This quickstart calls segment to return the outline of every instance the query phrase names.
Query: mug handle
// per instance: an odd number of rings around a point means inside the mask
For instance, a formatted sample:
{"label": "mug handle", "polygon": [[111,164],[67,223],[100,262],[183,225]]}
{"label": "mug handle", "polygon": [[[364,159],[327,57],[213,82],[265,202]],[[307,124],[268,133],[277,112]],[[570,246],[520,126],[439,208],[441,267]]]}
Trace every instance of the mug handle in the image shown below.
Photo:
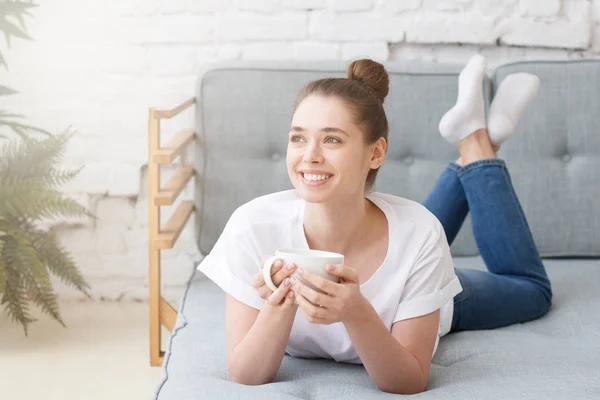
{"label": "mug handle", "polygon": [[277,256],[273,256],[268,259],[267,259],[263,265],[262,271],[263,273],[263,277],[266,284],[272,291],[276,291],[278,289],[277,288],[274,284],[271,278],[271,273],[272,265],[273,265],[275,261],[280,259],[281,258]]}

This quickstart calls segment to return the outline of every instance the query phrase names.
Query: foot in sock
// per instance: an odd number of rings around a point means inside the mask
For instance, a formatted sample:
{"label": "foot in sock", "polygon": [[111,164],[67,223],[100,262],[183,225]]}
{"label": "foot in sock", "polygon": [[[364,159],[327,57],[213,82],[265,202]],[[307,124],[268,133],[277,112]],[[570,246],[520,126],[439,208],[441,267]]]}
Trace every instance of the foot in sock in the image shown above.
{"label": "foot in sock", "polygon": [[484,57],[480,55],[474,55],[469,61],[459,76],[459,82],[457,102],[441,119],[438,127],[441,134],[446,140],[454,144],[457,144],[473,132],[486,127],[483,96],[483,88],[482,83],[485,71],[486,62]]}
{"label": "foot in sock", "polygon": [[494,97],[489,109],[488,126],[488,133],[491,141],[494,145],[499,146],[513,134],[523,111],[536,95],[540,84],[539,78],[534,75],[526,73],[516,73],[507,76],[501,83]]}

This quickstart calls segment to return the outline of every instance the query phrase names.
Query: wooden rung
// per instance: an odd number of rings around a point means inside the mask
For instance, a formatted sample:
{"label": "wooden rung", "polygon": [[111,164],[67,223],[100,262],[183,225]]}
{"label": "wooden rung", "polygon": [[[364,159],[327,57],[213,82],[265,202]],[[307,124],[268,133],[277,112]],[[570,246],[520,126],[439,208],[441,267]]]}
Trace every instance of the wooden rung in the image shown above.
{"label": "wooden rung", "polygon": [[172,140],[163,147],[159,149],[153,154],[152,161],[159,164],[167,164],[172,163],[174,159],[176,159],[193,139],[195,134],[192,130],[183,130],[176,135]]}
{"label": "wooden rung", "polygon": [[175,326],[177,316],[177,312],[161,295],[159,305],[159,309],[160,323],[166,327],[171,333]]}
{"label": "wooden rung", "polygon": [[155,110],[153,115],[157,118],[162,119],[170,119],[177,115],[186,109],[190,106],[195,103],[195,98],[190,98],[181,104],[172,109],[168,110]]}
{"label": "wooden rung", "polygon": [[155,244],[158,249],[171,249],[174,245],[182,231],[193,210],[194,205],[192,200],[186,200],[181,202],[173,214],[167,222],[164,227],[158,235],[155,241]]}
{"label": "wooden rung", "polygon": [[157,206],[172,205],[173,203],[192,177],[194,172],[193,165],[189,164],[185,164],[180,166],[175,175],[169,179],[164,188],[160,190],[154,200],[154,205]]}

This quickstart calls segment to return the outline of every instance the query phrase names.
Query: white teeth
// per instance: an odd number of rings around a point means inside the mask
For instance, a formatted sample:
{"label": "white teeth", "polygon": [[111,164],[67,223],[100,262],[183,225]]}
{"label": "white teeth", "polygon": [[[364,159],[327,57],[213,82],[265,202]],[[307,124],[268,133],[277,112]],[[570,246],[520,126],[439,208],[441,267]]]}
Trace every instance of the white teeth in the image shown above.
{"label": "white teeth", "polygon": [[305,174],[304,173],[304,177],[306,180],[313,181],[327,180],[329,177],[330,176],[323,175]]}

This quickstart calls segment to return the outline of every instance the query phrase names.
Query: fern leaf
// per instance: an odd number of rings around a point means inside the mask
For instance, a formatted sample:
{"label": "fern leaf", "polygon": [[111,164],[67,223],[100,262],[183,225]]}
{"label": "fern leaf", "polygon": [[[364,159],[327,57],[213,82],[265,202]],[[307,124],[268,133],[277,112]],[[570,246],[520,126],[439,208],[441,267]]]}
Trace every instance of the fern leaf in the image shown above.
{"label": "fern leaf", "polygon": [[68,182],[72,180],[84,167],[81,167],[73,170],[55,169],[53,168],[48,171],[48,182],[51,187],[56,187]]}
{"label": "fern leaf", "polygon": [[15,179],[34,179],[42,181],[46,180],[49,173],[53,168],[54,164],[58,163],[63,156],[65,144],[73,134],[68,132],[60,135],[50,136],[39,139],[31,138],[25,138],[19,141],[15,140],[11,141],[0,150],[0,175],[9,176]]}
{"label": "fern leaf", "polygon": [[8,46],[10,46],[10,35],[17,37],[28,40],[32,40],[32,38],[26,34],[24,30],[17,26],[11,23],[5,19],[0,19],[0,29],[5,35],[7,42]]}
{"label": "fern leaf", "polygon": [[0,96],[13,95],[19,93],[13,89],[10,88],[5,86],[0,86]]}
{"label": "fern leaf", "polygon": [[[0,119],[0,126],[5,126],[10,129],[14,132],[18,134],[22,139],[26,139],[28,136],[24,133],[29,131],[34,132],[40,133],[46,135],[50,135],[49,131],[30,125],[24,124],[17,122],[4,119]],[[2,58],[0,53],[0,65],[2,65]]]}
{"label": "fern leaf", "polygon": [[5,262],[2,256],[3,252],[4,242],[0,237],[0,294],[4,293],[6,289],[6,282],[7,278],[6,267]]}
{"label": "fern leaf", "polygon": [[[61,184],[71,179],[79,172],[60,169],[55,166],[64,153],[64,145],[71,135],[64,134],[40,139],[29,138],[18,141],[9,141],[0,146],[0,286],[1,302],[10,318],[21,324],[27,333],[28,326],[32,321],[29,310],[29,301],[40,307],[42,311],[64,325],[60,315],[57,297],[53,290],[50,274],[55,275],[65,283],[76,288],[88,296],[89,285],[75,265],[69,253],[61,247],[53,234],[36,228],[36,223],[43,218],[94,216],[74,200],[66,196],[56,189]],[[0,110],[0,125],[2,125],[2,117],[11,115]]]}
{"label": "fern leaf", "polygon": [[48,272],[40,261],[32,244],[28,237],[26,236],[29,232],[27,230],[23,230],[21,235],[17,235],[13,236],[18,245],[17,250],[17,256],[21,262],[22,270],[23,275],[27,271],[31,273],[32,277],[38,282],[43,285],[51,285],[50,278]]}
{"label": "fern leaf", "polygon": [[66,197],[60,192],[48,189],[43,183],[31,179],[23,180],[17,180],[3,179],[0,175],[0,215],[11,216],[17,218],[35,219],[46,218],[71,217],[82,217],[87,216],[91,218],[95,218],[95,216],[73,199]]}
{"label": "fern leaf", "polygon": [[5,242],[3,253],[4,264],[6,276],[6,286],[0,304],[4,305],[5,310],[9,318],[23,326],[26,336],[27,330],[29,324],[35,321],[30,315],[26,290],[23,284],[23,279],[20,268],[20,263],[16,249],[16,244],[11,239]]}
{"label": "fern leaf", "polygon": [[40,204],[40,196],[46,191],[45,184],[32,180],[20,180],[8,179],[0,175],[0,214],[25,217],[39,215],[42,211],[43,204]]}
{"label": "fern leaf", "polygon": [[79,217],[88,216],[93,217],[93,215],[88,212],[86,208],[82,206],[73,199],[64,197],[64,195],[59,192],[53,191],[47,191],[40,197],[39,206],[36,217],[52,218],[61,217]]}
{"label": "fern leaf", "polygon": [[[65,326],[64,322],[60,314],[57,297],[53,292],[51,284],[49,282],[46,284],[36,279],[31,271],[26,269],[23,274],[25,287],[32,301],[44,312],[52,317],[62,325]],[[40,265],[41,269],[45,269],[39,263],[39,260],[36,262]]]}
{"label": "fern leaf", "polygon": [[0,15],[12,15],[16,16],[21,15],[31,15],[27,9],[37,7],[39,5],[28,2],[16,1],[4,1],[2,7],[2,12],[0,12]]}
{"label": "fern leaf", "polygon": [[90,287],[75,265],[69,253],[62,247],[51,233],[39,230],[36,230],[30,233],[33,239],[32,244],[35,249],[40,260],[48,269],[52,273],[68,285],[74,287],[89,297],[88,290]]}

